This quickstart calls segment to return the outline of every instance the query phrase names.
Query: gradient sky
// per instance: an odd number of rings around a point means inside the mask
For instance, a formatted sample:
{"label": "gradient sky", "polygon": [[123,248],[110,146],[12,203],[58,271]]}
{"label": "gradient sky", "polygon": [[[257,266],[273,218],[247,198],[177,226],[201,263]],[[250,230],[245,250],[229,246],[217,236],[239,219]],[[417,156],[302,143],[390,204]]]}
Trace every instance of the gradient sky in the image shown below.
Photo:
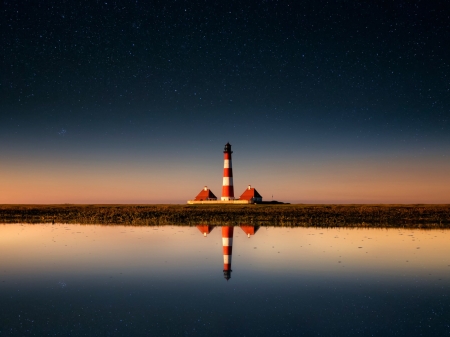
{"label": "gradient sky", "polygon": [[168,1],[4,1],[0,16],[0,203],[182,203],[192,198],[206,185],[219,197],[221,192],[224,143],[232,143],[235,193],[238,197],[249,183],[267,200],[308,203],[450,203],[450,46],[450,18],[443,1],[254,1],[248,2]]}

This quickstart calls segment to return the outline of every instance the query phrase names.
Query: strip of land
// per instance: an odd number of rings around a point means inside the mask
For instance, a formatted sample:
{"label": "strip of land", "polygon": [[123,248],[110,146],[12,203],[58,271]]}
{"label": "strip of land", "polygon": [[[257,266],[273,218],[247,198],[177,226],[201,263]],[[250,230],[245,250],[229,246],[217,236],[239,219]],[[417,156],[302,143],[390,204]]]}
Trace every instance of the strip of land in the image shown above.
{"label": "strip of land", "polygon": [[0,223],[48,223],[126,225],[196,225],[200,224],[219,225],[238,225],[243,224],[296,227],[373,227],[410,228],[450,228],[450,205],[305,205],[301,204],[295,205],[93,205],[65,204],[63,205],[0,205]]}

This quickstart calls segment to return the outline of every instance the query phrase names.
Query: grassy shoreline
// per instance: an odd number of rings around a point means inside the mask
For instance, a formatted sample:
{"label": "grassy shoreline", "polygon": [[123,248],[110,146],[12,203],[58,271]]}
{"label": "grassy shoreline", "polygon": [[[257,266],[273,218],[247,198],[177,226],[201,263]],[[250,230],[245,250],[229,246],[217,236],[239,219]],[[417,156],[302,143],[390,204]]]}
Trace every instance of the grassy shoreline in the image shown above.
{"label": "grassy shoreline", "polygon": [[54,223],[105,224],[134,225],[195,225],[199,224],[222,225],[234,225],[245,224],[298,227],[302,226],[325,227],[333,227],[424,228],[450,228],[450,205],[380,205],[361,204],[347,205],[308,205],[304,204],[266,205],[118,205],[109,204],[101,205],[60,204],[62,205],[0,205],[0,223]]}

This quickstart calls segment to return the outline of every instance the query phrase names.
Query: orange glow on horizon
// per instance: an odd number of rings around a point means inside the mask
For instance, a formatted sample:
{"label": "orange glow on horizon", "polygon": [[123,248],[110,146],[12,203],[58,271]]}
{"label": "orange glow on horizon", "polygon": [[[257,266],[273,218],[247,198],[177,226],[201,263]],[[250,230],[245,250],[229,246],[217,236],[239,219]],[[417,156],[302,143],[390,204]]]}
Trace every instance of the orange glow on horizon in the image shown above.
{"label": "orange glow on horizon", "polygon": [[[325,160],[311,162],[271,163],[264,165],[257,163],[257,168],[239,163],[235,165],[234,180],[235,194],[240,195],[250,183],[263,196],[263,200],[271,200],[273,195],[275,200],[296,203],[416,203],[443,204],[450,203],[450,160],[428,161],[424,159],[402,159],[380,160],[370,159],[355,159],[351,161]],[[210,187],[213,193],[220,195],[222,184],[222,164],[219,160],[217,167],[190,166],[187,170],[175,165],[166,166],[162,163],[153,166],[124,164],[114,166],[97,163],[51,165],[43,163],[33,166],[18,166],[13,163],[5,164],[2,170],[0,204],[14,204],[111,203],[184,203],[188,200],[194,198],[199,189],[206,185]]]}

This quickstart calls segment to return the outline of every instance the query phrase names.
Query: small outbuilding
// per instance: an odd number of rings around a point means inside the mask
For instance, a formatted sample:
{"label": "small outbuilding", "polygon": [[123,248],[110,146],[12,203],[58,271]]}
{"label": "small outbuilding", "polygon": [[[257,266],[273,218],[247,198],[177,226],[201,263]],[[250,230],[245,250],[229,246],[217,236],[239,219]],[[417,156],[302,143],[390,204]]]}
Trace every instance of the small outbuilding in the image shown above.
{"label": "small outbuilding", "polygon": [[250,202],[248,203],[257,203],[262,202],[262,197],[256,190],[256,189],[251,187],[251,185],[248,185],[247,189],[243,192],[239,199],[240,200],[246,200]]}
{"label": "small outbuilding", "polygon": [[206,185],[201,192],[195,197],[194,201],[216,201],[217,199],[217,198],[210,189],[206,188],[208,187]]}

